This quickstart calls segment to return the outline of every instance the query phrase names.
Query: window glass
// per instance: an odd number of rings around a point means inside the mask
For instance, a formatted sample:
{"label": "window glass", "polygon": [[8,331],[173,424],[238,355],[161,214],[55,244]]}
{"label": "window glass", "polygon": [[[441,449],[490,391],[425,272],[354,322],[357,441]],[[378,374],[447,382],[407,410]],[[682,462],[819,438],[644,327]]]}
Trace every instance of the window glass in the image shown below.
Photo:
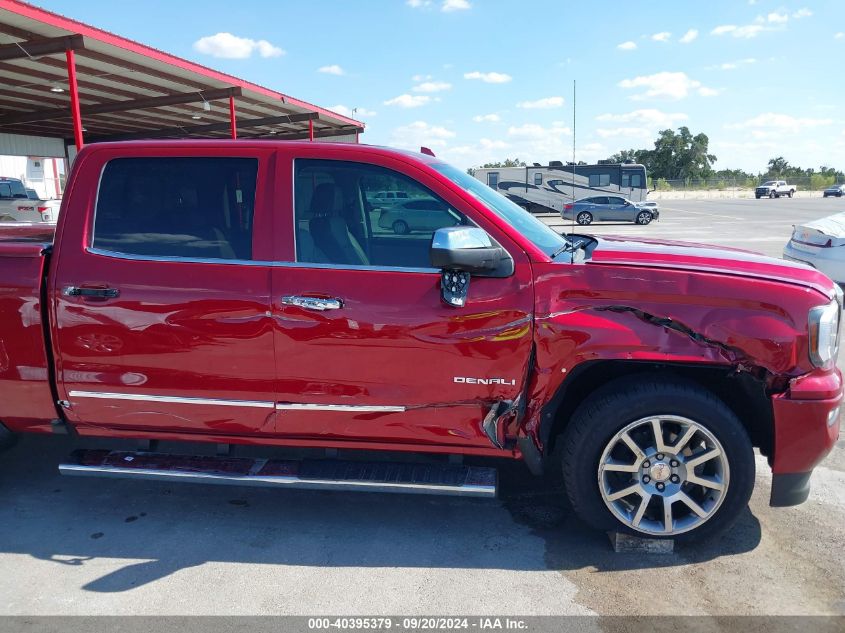
{"label": "window glass", "polygon": [[252,230],[258,161],[251,158],[177,158],[161,157],[157,158],[122,158],[109,161],[103,172],[96,206],[93,247],[113,252],[142,256],[252,260]]}
{"label": "window glass", "polygon": [[631,175],[631,187],[636,188],[643,188],[643,179],[642,174],[636,173]]}
{"label": "window glass", "polygon": [[21,182],[17,180],[7,180],[0,183],[0,197],[5,198],[28,198],[25,188]]}
{"label": "window glass", "polygon": [[623,198],[617,197],[609,197],[608,199],[608,203],[612,205],[623,205],[625,201],[624,200]]}
{"label": "window glass", "polygon": [[628,188],[632,186],[631,183],[631,174],[627,172],[623,172],[622,177],[622,187],[624,188]]}
{"label": "window glass", "polygon": [[607,205],[608,203],[608,198],[606,197],[595,197],[591,199],[594,204],[603,205]]}
{"label": "window glass", "polygon": [[491,188],[496,189],[498,186],[499,176],[499,172],[489,172],[487,175],[487,183]]}
{"label": "window glass", "polygon": [[610,174],[589,174],[589,187],[604,187],[609,186],[610,182]]}
{"label": "window glass", "polygon": [[[295,161],[295,195],[296,253],[298,262],[341,265],[431,268],[430,245],[434,230],[445,227],[472,224],[465,216],[417,182],[395,171],[372,165],[342,161],[300,159]],[[380,201],[373,193],[389,189],[394,195],[390,201]]]}
{"label": "window glass", "polygon": [[537,185],[542,185],[543,181],[543,177],[541,173],[535,173],[534,176],[534,184]]}

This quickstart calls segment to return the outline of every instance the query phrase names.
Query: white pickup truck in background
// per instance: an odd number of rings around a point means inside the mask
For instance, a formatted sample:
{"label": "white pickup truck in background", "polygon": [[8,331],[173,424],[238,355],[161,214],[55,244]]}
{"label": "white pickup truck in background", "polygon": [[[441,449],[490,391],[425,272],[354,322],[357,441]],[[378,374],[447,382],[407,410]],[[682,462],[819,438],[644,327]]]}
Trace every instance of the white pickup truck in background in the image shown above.
{"label": "white pickup truck in background", "polygon": [[25,186],[20,179],[0,176],[0,222],[39,222],[56,224],[58,218],[61,202],[60,200],[43,200],[30,198]]}
{"label": "white pickup truck in background", "polygon": [[792,198],[797,188],[795,185],[791,185],[782,180],[771,180],[763,183],[755,188],[755,198],[760,199],[761,197],[778,198],[782,196],[787,196]]}

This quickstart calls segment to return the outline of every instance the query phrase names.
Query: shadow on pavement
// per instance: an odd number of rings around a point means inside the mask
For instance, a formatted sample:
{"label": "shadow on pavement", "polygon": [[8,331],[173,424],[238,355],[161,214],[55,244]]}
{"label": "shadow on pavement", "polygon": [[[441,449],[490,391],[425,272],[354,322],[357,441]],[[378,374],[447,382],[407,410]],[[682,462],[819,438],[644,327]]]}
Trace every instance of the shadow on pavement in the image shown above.
{"label": "shadow on pavement", "polygon": [[4,501],[0,508],[0,553],[21,554],[62,566],[84,567],[97,560],[108,559],[110,571],[83,586],[86,591],[108,593],[127,591],[210,561],[263,565],[502,569],[536,571],[594,568],[601,571],[673,566],[728,556],[753,549],[760,540],[760,525],[748,510],[728,536],[709,544],[685,547],[672,555],[614,555],[606,535],[588,529],[575,518],[559,490],[528,475],[520,463],[501,463],[502,500],[496,501],[409,495],[352,494],[87,478],[61,478],[55,466],[80,443],[70,438],[31,436],[0,456],[0,488]]}

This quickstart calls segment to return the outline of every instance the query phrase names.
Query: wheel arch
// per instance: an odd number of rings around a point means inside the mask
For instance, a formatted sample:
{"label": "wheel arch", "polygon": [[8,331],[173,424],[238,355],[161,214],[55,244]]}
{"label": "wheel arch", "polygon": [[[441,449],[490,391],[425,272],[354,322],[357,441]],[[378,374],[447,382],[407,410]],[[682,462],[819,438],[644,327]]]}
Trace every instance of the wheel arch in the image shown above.
{"label": "wheel arch", "polygon": [[722,365],[664,362],[617,360],[599,360],[586,362],[576,366],[558,388],[555,394],[542,409],[539,430],[539,438],[544,448],[544,456],[548,457],[554,453],[556,440],[565,429],[577,407],[598,389],[611,382],[625,378],[641,379],[680,378],[698,385],[723,401],[738,417],[748,433],[753,445],[759,448],[764,455],[771,456],[774,436],[774,421],[772,405],[764,382],[746,372],[736,372],[733,367]]}

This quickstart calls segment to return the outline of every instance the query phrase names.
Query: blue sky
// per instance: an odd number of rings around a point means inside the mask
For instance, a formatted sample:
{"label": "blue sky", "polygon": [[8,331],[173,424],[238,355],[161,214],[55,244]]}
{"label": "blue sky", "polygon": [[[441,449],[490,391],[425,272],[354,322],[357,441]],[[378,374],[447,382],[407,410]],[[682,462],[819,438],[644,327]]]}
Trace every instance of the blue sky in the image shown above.
{"label": "blue sky", "polygon": [[572,81],[577,80],[576,158],[590,162],[627,148],[651,147],[658,130],[682,125],[709,135],[718,168],[764,169],[768,158],[781,155],[802,167],[825,165],[845,168],[845,4],[838,0],[795,2],[748,0],[696,2],[592,2],[476,0],[276,0],[207,0],[116,3],[111,0],[40,0],[40,6],[345,114],[357,107],[356,117],[368,125],[361,141],[417,149],[424,144],[460,168],[515,156],[530,162],[572,159]]}

